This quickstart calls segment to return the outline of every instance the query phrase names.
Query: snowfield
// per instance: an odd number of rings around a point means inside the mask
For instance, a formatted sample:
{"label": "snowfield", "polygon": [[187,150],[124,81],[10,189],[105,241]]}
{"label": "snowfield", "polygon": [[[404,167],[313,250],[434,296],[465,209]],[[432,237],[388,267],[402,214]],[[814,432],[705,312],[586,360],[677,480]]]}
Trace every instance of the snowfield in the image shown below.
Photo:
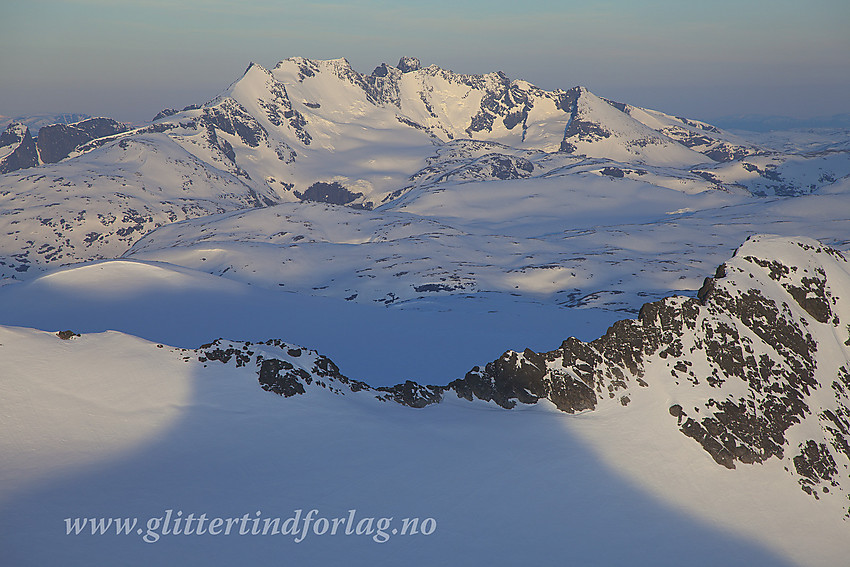
{"label": "snowfield", "polygon": [[[339,396],[316,386],[298,398],[284,399],[258,388],[254,371],[198,362],[198,353],[155,344],[112,332],[61,340],[54,334],[4,326],[0,340],[6,374],[2,387],[3,442],[2,527],[5,560],[14,565],[110,563],[119,557],[127,565],[176,564],[190,560],[222,565],[248,554],[255,560],[317,565],[342,560],[354,565],[394,562],[427,565],[447,561],[505,565],[556,558],[568,547],[570,560],[584,564],[673,565],[688,556],[691,564],[772,565],[835,565],[846,555],[846,525],[796,487],[777,467],[752,467],[731,471],[717,466],[705,452],[658,417],[658,399],[636,399],[630,411],[604,410],[569,417],[547,403],[509,411],[484,402],[450,401],[420,411],[362,396]],[[145,543],[140,535],[65,535],[65,518],[162,517],[167,510],[224,517],[256,516],[289,518],[295,509],[314,509],[329,517],[344,516],[353,508],[362,516],[435,518],[438,527],[432,535],[397,537],[381,545],[366,537],[309,536],[299,544],[287,536],[163,536],[155,543]],[[504,546],[507,535],[522,544]]]}

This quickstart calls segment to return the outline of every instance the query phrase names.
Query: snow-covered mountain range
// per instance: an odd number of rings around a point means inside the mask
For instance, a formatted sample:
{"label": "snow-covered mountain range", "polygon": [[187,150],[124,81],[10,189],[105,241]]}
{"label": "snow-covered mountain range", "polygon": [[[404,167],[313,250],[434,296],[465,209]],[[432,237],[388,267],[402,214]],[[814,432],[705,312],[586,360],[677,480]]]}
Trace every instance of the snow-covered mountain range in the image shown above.
{"label": "snow-covered mountain range", "polygon": [[[74,156],[50,167],[18,171],[3,179],[2,275],[17,278],[69,262],[127,255],[170,262],[273,287],[277,285],[361,301],[393,302],[435,293],[517,289],[560,294],[560,304],[582,304],[622,289],[633,272],[618,274],[587,260],[587,246],[541,250],[541,236],[558,230],[571,240],[601,226],[584,215],[564,218],[584,206],[610,211],[609,199],[629,201],[629,212],[615,220],[645,227],[646,221],[748,202],[748,196],[815,194],[850,174],[848,151],[838,149],[785,153],[746,142],[709,125],[602,99],[581,87],[549,92],[496,72],[483,76],[460,75],[404,57],[396,67],[382,65],[369,75],[357,74],[345,60],[322,61],[290,58],[267,70],[253,63],[241,78],[210,103],[161,112],[151,125],[132,130],[101,118],[41,129],[37,152],[24,127],[11,125],[4,136],[7,169],[54,160],[47,148]],[[319,201],[381,211],[364,223],[321,216],[309,221],[356,227],[357,236],[274,229],[282,210],[247,212],[246,207],[298,201]],[[339,258],[339,247],[356,241],[372,260],[398,255],[398,245],[420,247],[423,240],[434,245],[431,253],[397,262],[365,266],[366,258],[325,264],[320,271],[291,277],[286,265],[303,264],[301,253]],[[493,204],[500,203],[499,220],[516,227],[518,215],[544,230],[513,243],[502,237],[504,228],[468,226],[471,214],[493,221]],[[702,272],[723,259],[748,234],[735,233],[715,256],[679,276],[692,286]],[[404,222],[393,211],[416,213],[403,239],[363,233],[364,227]],[[617,275],[587,290],[586,282],[602,273]],[[836,234],[795,231],[836,243]],[[669,281],[655,296],[683,289]],[[208,257],[209,234],[215,234],[216,253]],[[454,219],[434,233],[432,220]],[[623,309],[636,309],[642,301],[618,302]],[[172,223],[202,217],[197,226]],[[371,278],[385,265],[394,271]],[[235,233],[226,226],[235,222],[244,228]],[[605,263],[622,266],[623,257]],[[643,281],[640,291],[654,293]],[[244,256],[246,246],[258,253]],[[242,209],[236,218],[225,213]]]}
{"label": "snow-covered mountain range", "polygon": [[[277,189],[285,200],[320,200],[373,208],[409,189],[405,181],[435,180],[440,169],[457,177],[473,175],[495,178],[539,176],[579,160],[563,159],[568,155],[604,159],[599,171],[614,177],[652,175],[699,191],[711,187],[743,186],[759,192],[810,191],[812,187],[783,189],[781,172],[774,170],[785,161],[781,158],[739,165],[743,171],[725,169],[713,176],[715,165],[771,152],[704,123],[606,100],[581,87],[547,92],[521,80],[511,80],[503,74],[462,75],[433,66],[421,68],[417,59],[403,58],[396,67],[383,64],[367,76],[354,71],[345,59],[325,61],[292,58],[279,62],[271,71],[252,63],[241,78],[211,102],[179,110],[167,109],[156,116],[152,124],[129,133],[164,132],[207,163],[261,185]],[[451,140],[475,140],[478,144],[462,143],[455,152],[433,150]],[[652,165],[661,171],[625,171],[616,163]],[[103,136],[90,145],[79,144],[81,153],[113,140]],[[80,128],[92,119],[65,128]]]}
{"label": "snow-covered mountain range", "polygon": [[[262,445],[237,450],[248,461],[269,457],[270,470],[290,467],[290,450],[315,467],[334,467],[332,431],[358,430],[340,454],[358,484],[351,501],[393,507],[393,494],[410,507],[424,503],[397,478],[406,478],[452,498],[433,500],[434,511],[457,532],[437,539],[456,557],[470,556],[469,541],[503,542],[504,530],[518,530],[537,544],[536,560],[551,558],[585,511],[568,507],[583,491],[565,487],[556,507],[542,511],[539,490],[518,490],[519,478],[537,475],[551,491],[557,480],[576,473],[597,501],[625,493],[623,529],[636,523],[674,549],[698,548],[705,566],[721,560],[712,550],[731,545],[740,552],[738,564],[833,565],[848,553],[850,440],[850,148],[847,131],[774,134],[745,139],[703,122],[607,100],[580,86],[550,92],[498,73],[465,76],[407,57],[362,75],[345,60],[285,59],[269,70],[255,64],[210,102],[164,111],[139,128],[101,117],[41,127],[35,136],[24,124],[12,123],[0,137],[0,351],[5,491],[11,513],[0,516],[0,533],[20,533],[12,517],[23,517],[28,530],[71,507],[106,513],[97,491],[120,499],[126,470],[116,458],[159,479],[136,459],[164,462],[195,445],[199,462],[213,463],[262,424]],[[462,463],[469,440],[454,437],[451,424],[505,453],[501,439],[479,432],[482,419],[511,439],[518,456],[510,465],[486,456],[457,487],[425,471],[448,460]],[[79,560],[129,549],[115,539],[98,552],[93,540],[62,539],[36,553],[25,536],[10,547],[21,564],[43,564],[79,545]],[[136,473],[148,497],[127,500],[136,514],[149,513],[145,500],[168,507],[190,481],[191,463],[180,456],[173,483],[159,490]],[[399,560],[417,548],[428,565],[440,560],[430,541],[418,540],[388,553],[367,550],[363,564]],[[323,486],[339,481],[329,473],[313,483],[306,467],[290,478],[320,505],[336,503]],[[451,502],[458,498],[493,519],[487,535],[463,524],[469,518]],[[217,492],[243,474],[229,465],[201,481],[202,491]],[[678,540],[656,505],[698,522]],[[52,496],[46,480],[71,489],[43,512],[23,513]],[[386,435],[394,449],[365,461],[355,455]],[[526,515],[515,518],[492,503],[502,498],[522,500]],[[344,552],[294,551],[303,562],[334,561]],[[261,491],[279,490],[281,507],[296,494],[272,479],[256,484]],[[653,565],[679,562],[635,542]],[[538,514],[552,525],[536,535],[522,530]],[[630,553],[613,548],[602,553],[602,563],[623,562]],[[546,450],[516,448],[538,430]],[[402,475],[370,488],[381,466]],[[516,564],[519,555],[492,556],[487,564]],[[587,544],[576,555],[590,562],[600,546]],[[206,428],[223,435],[221,445],[203,440]],[[239,545],[215,544],[221,557],[236,553]],[[555,455],[561,442],[583,461]],[[270,458],[264,447],[281,443],[286,449]],[[257,497],[250,489],[224,507]],[[98,448],[99,428],[115,429]],[[286,436],[311,428],[302,443]],[[239,414],[232,437],[224,423]],[[434,457],[421,462],[416,446]],[[53,383],[64,372],[69,386]]]}

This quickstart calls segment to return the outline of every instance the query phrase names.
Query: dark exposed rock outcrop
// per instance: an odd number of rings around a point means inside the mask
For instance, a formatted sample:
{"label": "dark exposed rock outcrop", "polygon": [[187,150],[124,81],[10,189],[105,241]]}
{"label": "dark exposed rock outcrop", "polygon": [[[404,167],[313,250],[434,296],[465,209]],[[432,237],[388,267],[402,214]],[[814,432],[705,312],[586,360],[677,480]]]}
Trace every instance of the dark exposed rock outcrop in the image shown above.
{"label": "dark exposed rock outcrop", "polygon": [[362,195],[361,193],[353,192],[349,190],[340,183],[335,182],[315,182],[302,193],[296,191],[295,194],[299,199],[306,201],[322,202],[341,205],[345,205],[352,202]]}
{"label": "dark exposed rock outcrop", "polygon": [[420,69],[421,65],[419,59],[415,57],[404,56],[400,58],[397,66],[399,70],[400,70],[404,73],[415,71]]}
{"label": "dark exposed rock outcrop", "polygon": [[27,127],[19,123],[10,123],[0,137],[0,148],[10,152],[0,159],[0,174],[6,173],[35,166],[39,163],[36,145]]}
{"label": "dark exposed rock outcrop", "polygon": [[94,140],[121,133],[128,130],[127,126],[109,118],[100,117],[85,120],[71,124],[56,124],[44,127],[39,131],[37,146],[40,158],[43,163],[55,163],[65,158],[77,148]]}

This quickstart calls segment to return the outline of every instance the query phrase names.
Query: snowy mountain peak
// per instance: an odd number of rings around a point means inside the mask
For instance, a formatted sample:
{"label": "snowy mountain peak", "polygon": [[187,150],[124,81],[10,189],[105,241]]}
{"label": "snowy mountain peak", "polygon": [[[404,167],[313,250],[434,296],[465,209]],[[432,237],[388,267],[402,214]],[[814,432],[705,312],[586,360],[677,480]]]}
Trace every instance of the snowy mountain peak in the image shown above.
{"label": "snowy mountain peak", "polygon": [[262,66],[257,63],[253,61],[251,61],[246,68],[245,72],[243,74],[243,78],[252,68],[256,67],[260,67],[262,70]]}

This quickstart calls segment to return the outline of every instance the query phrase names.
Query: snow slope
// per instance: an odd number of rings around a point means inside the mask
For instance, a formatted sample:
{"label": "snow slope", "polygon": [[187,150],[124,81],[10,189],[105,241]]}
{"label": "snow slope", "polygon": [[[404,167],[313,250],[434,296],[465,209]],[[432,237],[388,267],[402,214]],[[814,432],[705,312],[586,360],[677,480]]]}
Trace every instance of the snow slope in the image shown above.
{"label": "snow slope", "polygon": [[[850,278],[844,258],[812,241],[760,237],[749,242],[726,264],[727,274],[706,288],[705,305],[677,297],[646,308],[639,321],[615,326],[604,338],[584,346],[568,341],[557,353],[510,353],[442,389],[408,384],[379,390],[345,377],[334,363],[314,351],[278,340],[248,343],[219,340],[193,351],[160,345],[117,333],[61,337],[40,331],[2,327],[0,341],[6,376],[3,381],[4,503],[0,517],[5,553],[16,565],[85,564],[121,556],[127,565],[188,561],[223,564],[246,554],[257,560],[286,560],[301,564],[400,562],[413,565],[455,561],[501,565],[551,560],[568,547],[570,560],[583,564],[692,565],[836,565],[848,554],[845,522],[848,456],[842,451],[836,426],[847,421],[847,391],[827,385],[837,366],[848,366],[846,293]],[[291,536],[160,536],[156,543],[144,543],[145,530],[127,535],[64,535],[65,518],[100,517],[162,518],[166,513],[234,517],[290,517],[296,509],[315,509],[325,518],[357,516],[434,518],[436,529],[431,535],[391,537],[382,545],[367,536],[308,535],[300,544]],[[738,398],[767,404],[777,391],[792,402],[770,418],[800,417],[782,432],[786,455],[759,454],[751,465],[746,452],[734,452],[734,466],[708,443],[691,439],[691,415],[706,425],[714,415],[742,447],[749,431],[721,417]],[[727,354],[711,346],[730,324],[742,334],[736,343],[755,352],[777,347],[777,364],[812,364],[814,375],[773,374],[774,387],[759,391],[757,378],[742,382]],[[568,362],[567,352],[588,354],[599,348],[592,388],[598,391],[596,408],[568,408],[577,385],[528,406],[539,386],[528,370],[545,358],[550,383],[588,380],[584,361]],[[825,479],[794,455],[812,439],[823,445],[838,470]],[[815,338],[817,350],[800,353],[793,342],[759,343],[761,332],[785,332],[769,316]],[[629,330],[653,336],[635,358],[619,341]],[[736,307],[727,300],[751,296],[755,290],[763,291],[763,314]],[[699,312],[665,328],[664,319],[679,310]],[[700,380],[669,374],[684,361]],[[486,403],[487,376],[499,394]],[[799,285],[811,287],[808,298],[793,291]],[[39,363],[39,379],[31,379],[32,361]],[[508,535],[525,544],[505,547]],[[701,379],[714,368],[718,382]],[[62,417],[60,427],[44,415]],[[109,430],[105,444],[96,435]],[[661,335],[650,332],[661,321]],[[66,378],[57,390],[56,375]]]}
{"label": "snow slope", "polygon": [[586,175],[577,186],[567,186],[558,179],[513,180],[463,183],[438,189],[416,190],[375,211],[359,211],[333,205],[299,203],[211,216],[165,226],[143,237],[124,257],[167,262],[254,284],[370,304],[415,305],[445,296],[491,293],[514,294],[551,305],[572,306],[592,305],[635,312],[648,297],[662,297],[671,293],[693,293],[701,286],[702,278],[752,233],[779,232],[788,235],[808,234],[846,251],[848,228],[848,193],[842,192],[775,199],[755,199],[715,192],[691,195],[634,181]]}
{"label": "snow slope", "polygon": [[1,267],[4,275],[19,275],[31,269],[41,272],[49,263],[64,264],[120,255],[136,240],[154,228],[181,220],[242,208],[261,206],[275,202],[277,197],[269,191],[260,194],[237,179],[211,167],[185,151],[164,135],[146,135],[119,140],[74,160],[11,173],[2,178],[3,188],[0,192]]}

